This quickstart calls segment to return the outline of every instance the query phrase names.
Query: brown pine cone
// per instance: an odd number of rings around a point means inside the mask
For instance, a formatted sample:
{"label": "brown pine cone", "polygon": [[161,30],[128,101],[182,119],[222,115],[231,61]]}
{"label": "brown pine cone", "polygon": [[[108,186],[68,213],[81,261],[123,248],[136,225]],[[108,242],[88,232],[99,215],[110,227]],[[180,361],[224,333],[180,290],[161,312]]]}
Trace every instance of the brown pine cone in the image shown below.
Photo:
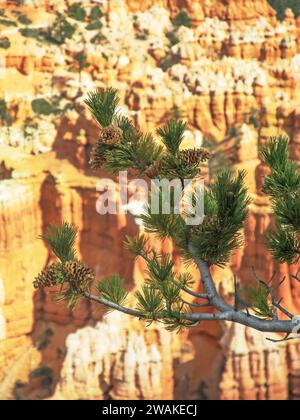
{"label": "brown pine cone", "polygon": [[105,159],[103,147],[101,147],[102,143],[99,142],[99,139],[96,144],[91,153],[91,157],[89,163],[93,169],[97,169],[101,168],[104,163],[105,163],[106,159]]}
{"label": "brown pine cone", "polygon": [[208,160],[209,159],[211,155],[209,151],[203,148],[193,148],[195,149],[190,149],[182,150],[180,153],[180,157],[181,161],[187,165],[190,165],[199,164]]}
{"label": "brown pine cone", "polygon": [[37,288],[50,287],[56,285],[58,276],[61,270],[61,264],[59,263],[53,263],[53,264],[47,267],[40,273],[38,275],[35,279],[33,283],[34,287]]}
{"label": "brown pine cone", "polygon": [[69,277],[70,281],[75,281],[77,286],[80,287],[88,284],[94,279],[94,275],[92,270],[84,265],[82,262],[74,260],[70,261],[67,261],[64,266],[64,270],[66,275]]}
{"label": "brown pine cone", "polygon": [[122,130],[119,127],[112,125],[109,126],[101,128],[100,136],[98,141],[109,145],[113,145],[120,142],[122,138],[123,134]]}
{"label": "brown pine cone", "polygon": [[145,174],[150,178],[154,178],[158,176],[160,172],[162,166],[162,162],[161,160],[157,160],[149,166],[148,167],[145,171]]}
{"label": "brown pine cone", "polygon": [[194,236],[197,236],[202,233],[206,225],[210,224],[213,220],[213,218],[208,216],[205,216],[203,221],[202,224],[197,225],[193,226],[191,230],[191,234]]}
{"label": "brown pine cone", "polygon": [[100,136],[95,145],[91,153],[90,164],[93,169],[98,169],[102,167],[106,160],[104,155],[105,151],[109,146],[113,146],[121,141],[123,134],[122,130],[119,127],[112,125],[105,127],[101,128]]}

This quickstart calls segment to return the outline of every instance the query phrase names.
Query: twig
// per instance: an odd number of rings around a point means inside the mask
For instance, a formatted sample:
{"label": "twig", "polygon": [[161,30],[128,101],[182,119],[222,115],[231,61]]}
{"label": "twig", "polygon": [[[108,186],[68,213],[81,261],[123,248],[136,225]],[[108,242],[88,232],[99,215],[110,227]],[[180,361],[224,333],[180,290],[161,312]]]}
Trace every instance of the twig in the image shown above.
{"label": "twig", "polygon": [[208,307],[212,306],[211,305],[207,303],[208,304],[201,304],[193,302],[189,302],[187,301],[182,298],[181,297],[182,302],[192,307],[201,308]]}
{"label": "twig", "polygon": [[184,287],[181,289],[192,296],[196,297],[197,298],[209,300],[209,295],[207,294],[202,294],[195,292],[191,290],[186,287]]}
{"label": "twig", "polygon": [[289,337],[291,333],[287,333],[285,337],[282,339],[278,340],[267,338],[266,339],[271,342],[276,343],[278,343],[288,341],[299,339],[299,337],[293,337],[289,338]]}
{"label": "twig", "polygon": [[105,299],[91,294],[83,291],[82,295],[87,298],[87,299],[107,306],[111,308],[112,309],[117,310],[120,312],[140,318],[144,318],[144,316],[141,312],[128,308],[122,306],[114,303]]}
{"label": "twig", "polygon": [[300,279],[299,275],[300,269],[299,269],[296,274],[297,275],[294,275],[290,273],[289,274],[290,277],[300,283]]}
{"label": "twig", "polygon": [[278,301],[277,300],[275,296],[275,291],[283,284],[286,279],[285,277],[274,287],[270,287],[270,285],[273,281],[275,277],[276,273],[274,272],[271,279],[267,282],[260,278],[257,274],[254,267],[252,267],[254,275],[258,281],[270,294],[272,302],[273,310],[273,320],[278,320],[278,310],[279,310],[285,315],[292,320],[295,316],[292,314],[280,304],[282,300]]}
{"label": "twig", "polygon": [[234,285],[235,297],[235,301],[234,305],[235,311],[238,311],[239,309],[239,288],[237,282],[237,276],[235,272],[234,274]]}
{"label": "twig", "polygon": [[210,297],[210,302],[212,306],[220,311],[219,315],[214,313],[212,318],[207,314],[195,313],[185,314],[185,319],[193,321],[208,319],[218,319],[222,318],[223,320],[232,321],[255,329],[262,332],[276,332],[280,333],[284,332],[289,333],[293,332],[294,324],[291,320],[264,320],[255,316],[239,311],[235,311],[233,307],[226,303],[219,295],[217,291],[212,277],[209,268],[206,263],[197,256],[191,244],[189,244],[189,251],[200,271],[203,285],[206,292]]}

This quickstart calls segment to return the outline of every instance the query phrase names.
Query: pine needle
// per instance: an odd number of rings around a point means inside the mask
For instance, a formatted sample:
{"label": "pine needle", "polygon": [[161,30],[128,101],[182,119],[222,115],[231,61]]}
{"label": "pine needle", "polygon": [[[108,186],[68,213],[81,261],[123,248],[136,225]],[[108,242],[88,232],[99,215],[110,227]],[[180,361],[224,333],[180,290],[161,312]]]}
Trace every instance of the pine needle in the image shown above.
{"label": "pine needle", "polygon": [[122,305],[127,297],[128,293],[124,288],[122,279],[116,273],[110,277],[100,281],[97,285],[97,289],[101,296],[105,299],[118,305]]}
{"label": "pine needle", "polygon": [[175,155],[179,152],[179,148],[184,138],[184,134],[187,128],[187,124],[181,120],[175,121],[177,120],[170,120],[165,126],[157,130],[158,135],[161,137],[163,142],[169,151],[171,153]]}
{"label": "pine needle", "polygon": [[45,234],[40,237],[42,239],[49,245],[56,256],[63,262],[70,260],[74,260],[76,257],[76,251],[74,247],[77,235],[77,228],[68,222],[64,222],[61,226],[55,225],[51,225],[48,229]]}
{"label": "pine needle", "polygon": [[85,103],[89,108],[92,114],[98,123],[103,127],[109,126],[112,122],[115,115],[117,106],[119,102],[119,99],[117,95],[117,90],[110,88],[105,89],[101,88],[95,91],[88,94],[88,97],[85,101]]}

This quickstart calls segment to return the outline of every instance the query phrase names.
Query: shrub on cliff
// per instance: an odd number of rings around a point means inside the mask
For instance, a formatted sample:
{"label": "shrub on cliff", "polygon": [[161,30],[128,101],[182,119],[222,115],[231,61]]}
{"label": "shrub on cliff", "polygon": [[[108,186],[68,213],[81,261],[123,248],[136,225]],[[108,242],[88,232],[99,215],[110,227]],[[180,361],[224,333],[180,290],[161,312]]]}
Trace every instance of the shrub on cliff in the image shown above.
{"label": "shrub on cliff", "polygon": [[300,1],[298,0],[268,0],[270,4],[277,12],[277,16],[279,20],[283,20],[286,9],[290,8],[294,13],[296,17],[300,16]]}
{"label": "shrub on cliff", "polygon": [[43,98],[38,98],[40,99],[34,99],[31,104],[32,108],[33,111],[37,114],[49,116],[47,115],[55,115],[61,113],[61,111],[59,108],[59,102],[56,97],[50,102]]}
{"label": "shrub on cliff", "polygon": [[11,44],[10,41],[8,37],[0,37],[0,48],[7,49],[9,48]]}
{"label": "shrub on cliff", "polygon": [[[294,317],[282,304],[276,293],[283,281],[275,282],[275,276],[265,281],[252,270],[259,287],[250,289],[251,302],[244,301],[235,275],[233,280],[234,288],[233,304],[228,302],[218,294],[211,270],[213,266],[224,267],[230,260],[233,251],[239,248],[243,241],[242,229],[247,218],[250,201],[245,183],[245,170],[234,175],[226,168],[217,173],[215,180],[205,189],[204,196],[205,219],[194,223],[187,223],[192,214],[192,207],[187,207],[184,212],[178,210],[174,191],[169,184],[168,201],[164,195],[162,184],[156,184],[157,206],[150,206],[142,218],[145,230],[161,239],[169,238],[174,243],[183,261],[196,266],[201,274],[203,292],[199,293],[191,288],[193,281],[191,274],[184,270],[179,273],[175,271],[175,262],[171,254],[159,253],[152,247],[145,235],[127,239],[125,246],[134,257],[143,259],[147,267],[145,271],[145,283],[135,295],[137,303],[134,309],[126,305],[128,294],[118,274],[99,281],[93,295],[92,288],[95,278],[93,271],[78,259],[75,247],[77,228],[65,222],[60,226],[52,226],[43,237],[58,259],[40,273],[34,281],[35,287],[59,286],[57,298],[65,301],[73,308],[80,297],[104,305],[110,310],[114,309],[144,320],[149,324],[154,321],[162,323],[170,331],[194,326],[203,321],[231,321],[265,332],[287,333],[286,338],[295,331]],[[181,150],[187,124],[180,120],[172,120],[156,131],[161,143],[157,143],[150,134],[143,134],[128,118],[121,116],[117,109],[119,100],[114,89],[100,89],[89,94],[86,103],[100,127],[99,138],[91,153],[91,166],[95,169],[103,167],[114,175],[125,170],[161,182],[179,180],[181,198],[185,193],[187,187],[185,181],[198,179],[203,163],[210,158],[210,153],[204,148]],[[274,138],[261,150],[261,156],[270,171],[265,179],[264,190],[271,200],[276,226],[268,233],[267,245],[276,261],[298,266],[297,271],[289,276],[291,281],[300,282],[300,174],[296,163],[289,159],[288,139],[284,137]],[[193,188],[190,193],[193,205],[199,204],[201,196]],[[287,318],[282,320],[280,314]],[[168,211],[164,210],[167,203]]]}
{"label": "shrub on cliff", "polygon": [[13,12],[14,16],[18,19],[16,20],[23,25],[28,25],[32,23],[31,19],[28,18],[28,16],[22,13],[18,10],[14,10]]}
{"label": "shrub on cliff", "polygon": [[86,27],[87,30],[94,30],[101,29],[103,25],[102,24],[101,20],[100,20],[104,15],[102,11],[99,6],[94,6],[91,10],[89,17],[89,23]]}
{"label": "shrub on cliff", "polygon": [[16,22],[6,19],[2,19],[1,17],[0,22],[0,27],[1,25],[5,26],[12,27],[17,27],[17,26]]}
{"label": "shrub on cliff", "polygon": [[49,30],[47,36],[48,41],[61,45],[62,44],[67,40],[65,39],[71,39],[76,31],[76,27],[68,22],[67,20],[62,14],[58,13],[57,17],[53,25]]}
{"label": "shrub on cliff", "polygon": [[185,26],[190,28],[191,26],[191,19],[187,12],[185,10],[181,10],[175,17],[173,23],[175,27]]}
{"label": "shrub on cliff", "polygon": [[74,3],[69,7],[67,12],[69,17],[79,21],[84,21],[86,16],[86,14],[85,10],[81,5],[80,3]]}
{"label": "shrub on cliff", "polygon": [[11,126],[12,119],[8,109],[6,101],[4,99],[0,99],[0,119],[3,125]]}
{"label": "shrub on cliff", "polygon": [[99,6],[98,7],[97,5],[92,7],[89,18],[90,22],[94,21],[94,20],[102,18],[104,15],[104,14]]}

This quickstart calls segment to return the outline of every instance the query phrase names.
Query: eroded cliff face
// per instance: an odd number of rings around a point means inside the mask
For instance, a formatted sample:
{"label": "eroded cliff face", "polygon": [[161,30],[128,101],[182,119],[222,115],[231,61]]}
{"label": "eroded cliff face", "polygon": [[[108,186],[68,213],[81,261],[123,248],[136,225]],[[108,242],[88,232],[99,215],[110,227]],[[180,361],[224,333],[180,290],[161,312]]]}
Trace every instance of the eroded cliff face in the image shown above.
{"label": "eroded cliff face", "polygon": [[[215,270],[215,276],[220,292],[230,299],[233,289],[232,273],[236,272],[243,288],[253,282],[251,267],[255,266],[259,274],[268,279],[276,269],[279,278],[296,269],[274,264],[264,246],[264,235],[272,220],[269,203],[260,191],[266,170],[260,160],[258,150],[270,136],[285,133],[290,136],[293,159],[300,160],[300,22],[287,10],[284,22],[278,22],[266,0],[195,1],[159,0],[153,1],[117,0],[100,2],[102,17],[97,29],[89,29],[92,8],[100,3],[87,0],[81,2],[86,12],[85,22],[77,21],[67,15],[72,1],[25,1],[24,8],[17,7],[11,2],[0,2],[5,9],[0,21],[0,44],[6,41],[7,48],[0,48],[0,96],[1,101],[0,161],[0,398],[107,398],[124,399],[146,398],[299,399],[299,343],[276,345],[267,342],[261,334],[241,327],[206,323],[181,335],[171,334],[154,325],[149,328],[137,321],[118,314],[105,317],[99,308],[82,301],[73,312],[54,302],[50,293],[35,292],[32,285],[33,278],[53,257],[38,238],[49,224],[67,220],[79,226],[78,248],[80,257],[94,269],[99,278],[118,271],[125,279],[127,289],[133,291],[143,279],[143,265],[132,261],[122,248],[123,238],[139,231],[132,215],[99,215],[96,210],[97,182],[108,174],[90,172],[87,164],[91,146],[97,138],[98,130],[83,106],[84,95],[94,87],[111,85],[120,90],[122,108],[143,130],[153,130],[172,116],[180,113],[190,123],[185,145],[200,145],[206,135],[221,158],[219,162],[248,170],[247,183],[253,199],[250,216],[245,229],[245,246],[233,256],[231,264],[222,272]],[[287,282],[282,288],[283,303],[297,314],[300,308],[299,287]],[[61,13],[74,28],[71,38],[49,40],[49,27],[53,38],[57,34],[53,29],[57,23],[57,12]],[[191,18],[192,27],[174,27],[172,20],[183,5]],[[80,67],[77,53],[84,54],[84,65]],[[155,245],[172,252],[169,243]],[[23,15],[30,17],[31,23],[24,23]]]}

